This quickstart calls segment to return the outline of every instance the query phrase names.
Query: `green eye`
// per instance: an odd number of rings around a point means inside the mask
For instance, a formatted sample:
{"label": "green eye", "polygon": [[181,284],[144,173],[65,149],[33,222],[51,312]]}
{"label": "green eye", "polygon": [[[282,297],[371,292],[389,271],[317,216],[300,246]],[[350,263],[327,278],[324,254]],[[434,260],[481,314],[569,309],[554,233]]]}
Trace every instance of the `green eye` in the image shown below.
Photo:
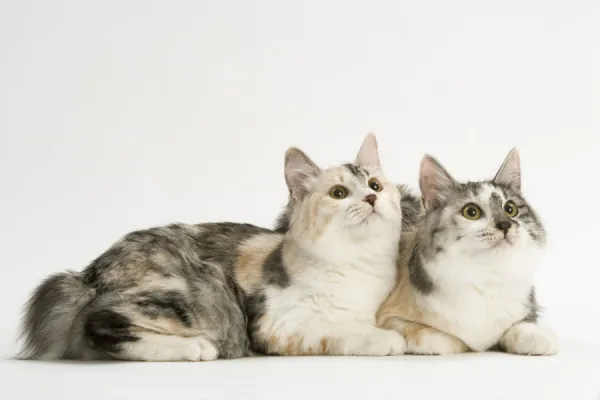
{"label": "green eye", "polygon": [[340,200],[345,198],[349,195],[349,191],[344,187],[339,185],[334,187],[330,190],[329,194],[332,198]]}
{"label": "green eye", "polygon": [[513,217],[514,217],[518,214],[519,210],[515,203],[512,201],[507,201],[504,205],[503,209],[506,214],[507,215],[512,218]]}
{"label": "green eye", "polygon": [[375,178],[371,178],[368,182],[368,186],[373,190],[377,192],[381,192],[383,189],[383,187],[379,181]]}
{"label": "green eye", "polygon": [[462,215],[467,219],[472,220],[476,220],[480,219],[481,215],[481,210],[479,206],[473,203],[468,203],[470,204],[465,205],[462,210]]}

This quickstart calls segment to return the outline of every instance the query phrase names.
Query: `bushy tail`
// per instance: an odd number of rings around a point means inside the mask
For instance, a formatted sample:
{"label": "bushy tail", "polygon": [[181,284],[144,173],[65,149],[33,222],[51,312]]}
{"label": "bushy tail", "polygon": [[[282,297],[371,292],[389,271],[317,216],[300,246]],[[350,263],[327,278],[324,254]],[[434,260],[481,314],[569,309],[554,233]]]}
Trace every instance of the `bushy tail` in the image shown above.
{"label": "bushy tail", "polygon": [[24,342],[19,358],[28,359],[53,359],[70,358],[68,353],[74,350],[69,348],[81,339],[73,336],[78,336],[80,329],[74,326],[78,316],[86,305],[95,297],[95,289],[89,287],[84,284],[80,275],[73,272],[55,274],[49,277],[36,288],[26,305],[21,334]]}

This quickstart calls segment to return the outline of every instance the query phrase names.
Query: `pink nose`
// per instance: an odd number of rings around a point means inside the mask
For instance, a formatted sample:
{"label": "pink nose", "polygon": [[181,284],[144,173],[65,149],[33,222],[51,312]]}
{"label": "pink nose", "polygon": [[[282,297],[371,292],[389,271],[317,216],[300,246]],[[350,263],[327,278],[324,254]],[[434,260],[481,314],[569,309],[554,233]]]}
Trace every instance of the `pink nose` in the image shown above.
{"label": "pink nose", "polygon": [[367,202],[372,206],[374,206],[375,202],[377,198],[378,197],[374,194],[369,194],[362,200],[366,202]]}

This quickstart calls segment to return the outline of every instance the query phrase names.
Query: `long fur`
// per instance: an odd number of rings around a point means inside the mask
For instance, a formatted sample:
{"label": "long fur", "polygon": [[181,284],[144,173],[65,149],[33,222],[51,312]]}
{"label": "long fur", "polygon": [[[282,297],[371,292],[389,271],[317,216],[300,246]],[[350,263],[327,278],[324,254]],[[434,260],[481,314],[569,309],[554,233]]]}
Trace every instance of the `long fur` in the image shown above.
{"label": "long fur", "polygon": [[96,290],[84,284],[79,273],[72,272],[54,274],[43,281],[30,298],[26,306],[26,311],[23,319],[22,332],[24,340],[24,346],[19,358],[39,358],[44,359],[61,358],[61,356],[68,353],[73,327],[73,323],[81,312],[95,296]]}

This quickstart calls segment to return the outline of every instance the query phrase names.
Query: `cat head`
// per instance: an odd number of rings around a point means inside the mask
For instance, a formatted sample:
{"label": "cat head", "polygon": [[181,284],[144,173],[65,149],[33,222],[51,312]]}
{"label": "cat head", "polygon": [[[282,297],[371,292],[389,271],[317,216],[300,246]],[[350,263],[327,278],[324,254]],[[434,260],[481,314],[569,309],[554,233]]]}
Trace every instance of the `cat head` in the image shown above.
{"label": "cat head", "polygon": [[381,229],[387,226],[395,230],[401,223],[400,196],[394,184],[387,180],[381,170],[376,138],[372,133],[365,138],[354,162],[327,169],[321,169],[304,153],[296,148],[289,148],[285,156],[285,178],[289,191],[289,202],[286,210],[278,222],[278,231],[286,231],[297,239],[315,241],[346,234],[359,239],[366,235],[381,234]]}
{"label": "cat head", "polygon": [[489,181],[460,183],[456,181],[436,159],[428,155],[422,159],[420,171],[420,187],[426,215],[424,228],[426,232],[423,238],[434,253],[450,250],[472,253],[486,253],[495,254],[500,251],[509,251],[533,246],[541,247],[545,244],[546,234],[543,226],[532,207],[524,198],[521,189],[520,159],[517,150],[513,149],[508,155],[493,179]]}

